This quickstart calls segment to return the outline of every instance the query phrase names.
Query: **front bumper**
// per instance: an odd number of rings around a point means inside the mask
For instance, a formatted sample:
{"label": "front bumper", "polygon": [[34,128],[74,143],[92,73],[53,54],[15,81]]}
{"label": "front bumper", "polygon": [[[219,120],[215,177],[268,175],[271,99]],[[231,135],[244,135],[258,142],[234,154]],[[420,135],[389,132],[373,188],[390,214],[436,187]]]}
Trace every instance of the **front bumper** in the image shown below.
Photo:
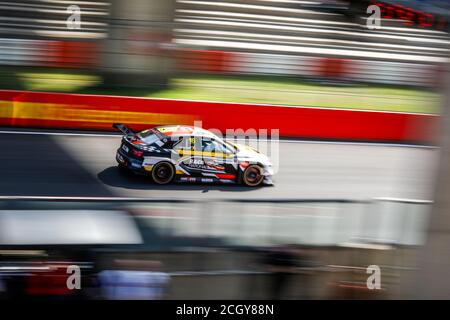
{"label": "front bumper", "polygon": [[274,185],[274,182],[271,176],[265,176],[263,182],[264,185]]}
{"label": "front bumper", "polygon": [[265,168],[263,173],[264,177],[263,184],[266,185],[274,185],[273,176],[273,170],[270,166],[270,168]]}

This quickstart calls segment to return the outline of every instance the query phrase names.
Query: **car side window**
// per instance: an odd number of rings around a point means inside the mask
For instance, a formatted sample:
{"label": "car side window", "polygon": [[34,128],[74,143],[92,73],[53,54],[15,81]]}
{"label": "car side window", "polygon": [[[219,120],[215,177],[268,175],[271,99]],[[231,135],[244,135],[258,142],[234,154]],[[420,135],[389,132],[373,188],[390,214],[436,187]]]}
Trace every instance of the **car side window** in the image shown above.
{"label": "car side window", "polygon": [[202,142],[202,151],[207,152],[224,153],[228,153],[228,151],[226,147],[221,143],[213,139],[203,139]]}
{"label": "car side window", "polygon": [[195,138],[193,137],[183,137],[180,142],[179,142],[172,148],[176,151],[181,150],[186,150],[190,151],[194,150],[195,142]]}
{"label": "car side window", "polygon": [[177,150],[182,143],[182,138],[174,140],[173,139],[169,139],[163,146],[164,148]]}

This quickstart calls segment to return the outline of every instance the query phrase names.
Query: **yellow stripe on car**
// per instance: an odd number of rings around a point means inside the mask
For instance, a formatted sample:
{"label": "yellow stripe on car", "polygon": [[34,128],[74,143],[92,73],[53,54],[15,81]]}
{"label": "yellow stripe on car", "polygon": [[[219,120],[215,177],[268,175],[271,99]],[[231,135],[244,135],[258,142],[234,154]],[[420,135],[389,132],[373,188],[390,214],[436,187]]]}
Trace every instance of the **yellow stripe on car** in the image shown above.
{"label": "yellow stripe on car", "polygon": [[225,158],[230,157],[234,154],[220,153],[211,152],[197,151],[183,150],[179,150],[178,153],[179,155],[184,156],[197,156],[206,157],[221,158]]}

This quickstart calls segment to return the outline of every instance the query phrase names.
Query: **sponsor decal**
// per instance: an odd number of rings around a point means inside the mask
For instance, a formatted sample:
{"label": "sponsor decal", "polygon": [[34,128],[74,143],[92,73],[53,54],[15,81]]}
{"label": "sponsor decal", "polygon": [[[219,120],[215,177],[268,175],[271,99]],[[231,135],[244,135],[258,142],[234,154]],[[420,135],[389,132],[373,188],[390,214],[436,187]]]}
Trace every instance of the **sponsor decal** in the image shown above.
{"label": "sponsor decal", "polygon": [[195,182],[198,180],[194,177],[182,177],[181,176],[180,181],[191,182]]}
{"label": "sponsor decal", "polygon": [[192,169],[194,169],[203,170],[208,168],[205,163],[203,159],[199,158],[189,158],[188,160],[184,162],[186,166],[187,166]]}
{"label": "sponsor decal", "polygon": [[197,157],[193,157],[195,158],[189,158],[188,160],[184,161],[184,164],[188,167],[192,169],[203,170],[216,171],[223,172],[225,169],[225,167],[217,161],[213,159],[205,159]]}
{"label": "sponsor decal", "polygon": [[223,171],[225,170],[224,166],[219,163],[215,160],[206,160],[205,163],[206,167],[210,169],[219,171]]}
{"label": "sponsor decal", "polygon": [[251,164],[247,161],[241,161],[239,165],[241,170],[243,171]]}
{"label": "sponsor decal", "polygon": [[152,152],[154,152],[156,148],[157,147],[152,146],[149,146],[145,147],[145,150]]}
{"label": "sponsor decal", "polygon": [[141,164],[139,163],[132,162],[131,164],[132,166],[137,168],[141,168]]}
{"label": "sponsor decal", "polygon": [[235,179],[235,175],[229,174],[216,174],[216,176],[220,179]]}

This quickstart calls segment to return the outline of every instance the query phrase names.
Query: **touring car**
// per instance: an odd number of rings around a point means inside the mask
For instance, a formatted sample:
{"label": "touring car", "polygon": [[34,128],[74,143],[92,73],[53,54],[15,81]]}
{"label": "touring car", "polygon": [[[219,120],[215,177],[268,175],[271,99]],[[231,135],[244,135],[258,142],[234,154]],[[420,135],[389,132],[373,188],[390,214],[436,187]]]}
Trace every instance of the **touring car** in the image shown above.
{"label": "touring car", "polygon": [[272,165],[268,157],[257,150],[248,146],[229,142],[224,140],[210,131],[198,127],[177,125],[165,126],[160,126],[139,132],[135,132],[123,124],[116,124],[112,126],[124,134],[116,154],[116,159],[120,169],[149,176],[154,182],[161,185],[176,182],[223,183],[231,183],[242,184],[252,187],[264,184],[269,185],[273,184],[272,178],[273,172]]}

